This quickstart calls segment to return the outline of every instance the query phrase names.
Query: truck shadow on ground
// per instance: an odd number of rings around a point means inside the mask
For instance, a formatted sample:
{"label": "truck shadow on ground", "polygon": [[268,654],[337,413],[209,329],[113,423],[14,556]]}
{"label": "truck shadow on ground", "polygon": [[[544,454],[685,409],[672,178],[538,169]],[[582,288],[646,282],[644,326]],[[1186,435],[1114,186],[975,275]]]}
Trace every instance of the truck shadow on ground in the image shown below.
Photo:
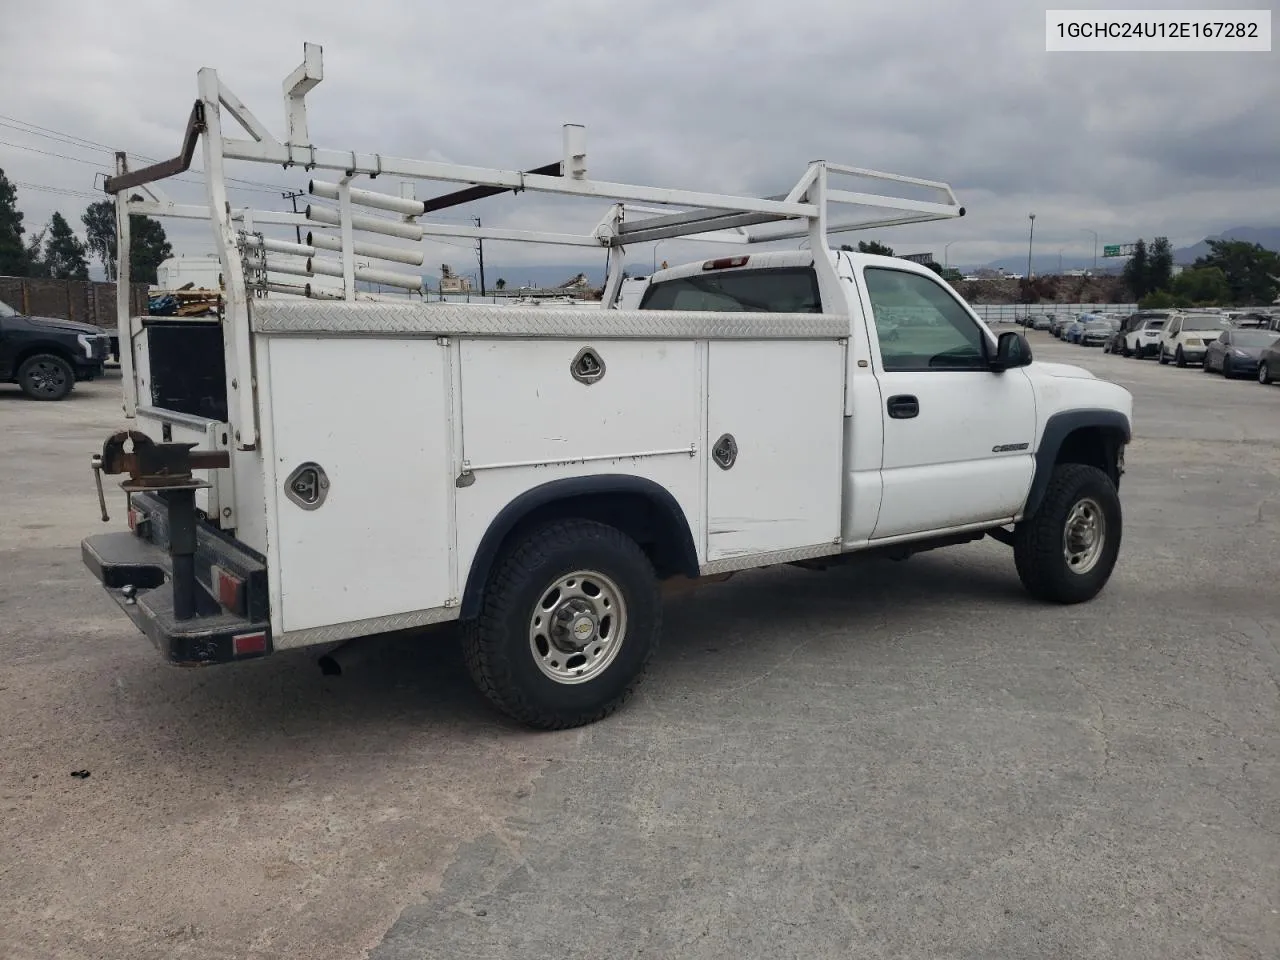
{"label": "truck shadow on ground", "polygon": [[[498,716],[474,689],[463,664],[455,625],[370,640],[361,660],[337,676],[321,676],[315,651],[284,651],[266,661],[226,666],[193,673],[160,666],[159,690],[137,705],[145,715],[136,719],[154,729],[163,729],[175,752],[183,743],[208,742],[208,729],[217,727],[219,741],[242,762],[245,752],[268,751],[279,757],[381,738],[388,744],[403,739],[447,741],[508,741],[544,737]],[[1009,562],[974,554],[967,558],[915,557],[907,564],[873,560],[815,573],[791,568],[749,572],[725,583],[709,585],[666,602],[663,641],[644,689],[646,698],[659,708],[664,698],[663,677],[715,663],[717,677],[733,684],[735,669],[749,677],[755,661],[801,639],[823,634],[849,638],[840,647],[848,658],[858,658],[860,634],[888,629],[909,637],[914,629],[936,629],[960,608],[972,617],[994,606],[1028,604]],[[735,648],[735,657],[723,656],[728,647]]]}

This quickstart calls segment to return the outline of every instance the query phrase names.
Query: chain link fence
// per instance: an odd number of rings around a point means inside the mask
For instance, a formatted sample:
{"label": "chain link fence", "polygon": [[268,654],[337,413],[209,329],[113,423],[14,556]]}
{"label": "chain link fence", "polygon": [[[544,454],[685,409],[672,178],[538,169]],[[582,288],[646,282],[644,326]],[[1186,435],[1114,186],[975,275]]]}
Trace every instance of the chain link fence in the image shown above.
{"label": "chain link fence", "polygon": [[973,310],[987,323],[1015,323],[1018,318],[1025,316],[1029,313],[1033,316],[1046,314],[1073,318],[1083,313],[1104,313],[1126,315],[1138,311],[1137,303],[1039,303],[1030,305],[1024,304],[970,304]]}

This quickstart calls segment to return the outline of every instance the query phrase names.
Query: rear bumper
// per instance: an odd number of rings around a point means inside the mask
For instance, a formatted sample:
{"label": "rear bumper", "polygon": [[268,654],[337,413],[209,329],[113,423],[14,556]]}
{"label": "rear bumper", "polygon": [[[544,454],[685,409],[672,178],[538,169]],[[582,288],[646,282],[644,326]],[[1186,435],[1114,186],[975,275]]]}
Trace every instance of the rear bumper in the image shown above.
{"label": "rear bumper", "polygon": [[265,565],[255,553],[203,524],[198,529],[194,559],[197,615],[184,620],[175,617],[172,581],[173,561],[168,549],[166,505],[154,495],[133,495],[135,531],[95,535],[82,540],[82,560],[121,609],[154,644],[168,662],[184,665],[207,665],[264,657],[273,651],[268,615]]}

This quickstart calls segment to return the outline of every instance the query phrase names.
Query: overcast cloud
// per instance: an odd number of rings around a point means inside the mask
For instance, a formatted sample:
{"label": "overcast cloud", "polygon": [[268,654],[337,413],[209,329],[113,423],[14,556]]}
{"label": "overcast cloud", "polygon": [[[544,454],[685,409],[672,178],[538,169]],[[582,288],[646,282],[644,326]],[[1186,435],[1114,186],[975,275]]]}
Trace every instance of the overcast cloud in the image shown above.
{"label": "overcast cloud", "polygon": [[[319,145],[493,166],[530,166],[559,160],[561,123],[586,124],[590,174],[596,178],[721,191],[782,192],[817,158],[949,181],[969,212],[965,219],[878,234],[900,250],[949,250],[951,262],[976,263],[1026,250],[1027,213],[1036,212],[1036,252],[1092,253],[1091,228],[1113,243],[1162,234],[1182,246],[1231,226],[1280,226],[1280,54],[1049,54],[1044,51],[1044,6],[1010,0],[858,2],[854,0],[644,0],[627,4],[546,0],[365,4],[319,0],[301,3],[122,0],[112,3],[0,0],[5,15],[0,47],[7,70],[2,115],[158,159],[175,154],[201,66],[210,66],[278,135],[283,133],[280,80],[300,61],[304,39],[324,44],[326,80],[309,96],[312,137]],[[0,144],[0,166],[18,183],[93,194],[95,171],[110,169],[110,154],[0,127],[0,141],[90,161],[66,160]],[[587,228],[604,207],[525,196],[480,204],[485,222]],[[77,227],[86,199],[18,186],[27,227],[39,228],[57,208]],[[485,252],[496,263],[575,261],[575,251],[504,244]],[[233,176],[297,187],[306,175],[237,163]],[[470,244],[429,248],[427,265],[448,260],[470,270]],[[209,250],[205,232],[166,225],[180,252]],[[287,210],[279,196],[262,188],[235,193],[235,202]],[[663,244],[661,257],[699,256],[706,245]],[[181,200],[200,196],[195,184],[175,184],[170,191]],[[1198,7],[1274,6],[1274,2],[1232,5],[1199,0]]]}

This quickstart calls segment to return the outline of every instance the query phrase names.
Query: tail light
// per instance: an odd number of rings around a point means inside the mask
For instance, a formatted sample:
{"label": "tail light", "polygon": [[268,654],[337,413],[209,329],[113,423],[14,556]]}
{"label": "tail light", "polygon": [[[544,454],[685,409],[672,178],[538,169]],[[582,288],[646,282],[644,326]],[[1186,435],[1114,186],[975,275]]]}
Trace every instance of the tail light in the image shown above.
{"label": "tail light", "polygon": [[741,256],[739,257],[723,258],[705,261],[701,267],[704,271],[734,268],[745,266],[749,260],[749,256]]}
{"label": "tail light", "polygon": [[253,654],[265,653],[267,644],[265,632],[259,631],[251,633],[235,635],[232,639],[233,655],[237,657]]}

